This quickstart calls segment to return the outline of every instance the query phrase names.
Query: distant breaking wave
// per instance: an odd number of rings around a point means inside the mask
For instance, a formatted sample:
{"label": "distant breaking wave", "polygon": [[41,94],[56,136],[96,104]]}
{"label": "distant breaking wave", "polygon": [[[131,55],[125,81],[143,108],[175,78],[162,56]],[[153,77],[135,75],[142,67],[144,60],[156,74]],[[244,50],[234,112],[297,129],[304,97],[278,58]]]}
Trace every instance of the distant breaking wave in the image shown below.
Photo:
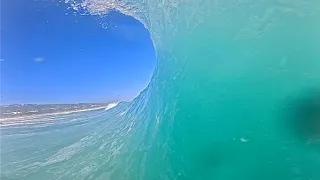
{"label": "distant breaking wave", "polygon": [[320,23],[320,1],[312,0],[184,0],[66,0],[67,5],[82,14],[106,16],[112,9],[138,19],[148,29],[156,51],[157,66],[150,83],[132,102],[120,103],[108,111],[85,113],[45,126],[16,127],[2,130],[3,137],[1,173],[4,179],[44,179],[107,180],[173,179],[260,180],[280,179],[285,180],[299,179],[303,180],[320,179],[319,126],[320,98],[319,94],[320,84]]}
{"label": "distant breaking wave", "polygon": [[117,106],[118,104],[118,102],[116,102],[108,104],[106,108],[104,109],[107,110],[108,110]]}

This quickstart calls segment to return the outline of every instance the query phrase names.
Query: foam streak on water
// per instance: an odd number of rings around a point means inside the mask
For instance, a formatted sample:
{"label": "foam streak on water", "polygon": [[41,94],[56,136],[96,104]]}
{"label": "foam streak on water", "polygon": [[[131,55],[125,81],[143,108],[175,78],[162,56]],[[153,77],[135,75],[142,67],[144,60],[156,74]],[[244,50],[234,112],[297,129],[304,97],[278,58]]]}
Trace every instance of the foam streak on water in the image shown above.
{"label": "foam streak on water", "polygon": [[[105,15],[112,9],[134,17],[142,22],[149,31],[155,47],[158,61],[156,70],[148,87],[131,103],[122,104],[82,124],[56,128],[52,127],[34,132],[32,137],[23,138],[11,135],[17,141],[1,139],[11,148],[2,153],[2,174],[5,179],[120,179],[219,179],[262,180],[279,179],[286,180],[299,179],[303,180],[320,179],[320,149],[319,144],[320,130],[319,125],[320,113],[320,35],[320,1],[314,0],[134,0],[91,0],[77,1],[67,0],[68,5],[78,11],[96,15]],[[45,133],[47,140],[42,139]]]}

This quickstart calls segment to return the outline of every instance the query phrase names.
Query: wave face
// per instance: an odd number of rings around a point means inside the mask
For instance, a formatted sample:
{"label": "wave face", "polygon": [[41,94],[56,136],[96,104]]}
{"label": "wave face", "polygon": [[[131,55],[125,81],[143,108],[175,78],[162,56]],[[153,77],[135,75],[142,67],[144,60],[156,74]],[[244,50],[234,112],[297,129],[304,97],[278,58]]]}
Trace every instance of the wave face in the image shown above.
{"label": "wave face", "polygon": [[[121,103],[116,107],[89,121],[83,123],[83,129],[73,131],[73,125],[61,132],[52,132],[52,139],[48,139],[50,146],[45,144],[40,148],[52,152],[40,158],[30,158],[26,161],[5,165],[1,168],[4,179],[93,179],[99,180],[112,179],[219,179],[259,180],[281,179],[286,180],[299,179],[303,180],[320,179],[320,53],[320,1],[314,0],[167,0],[91,0],[77,1],[67,0],[68,4],[75,9],[94,15],[105,15],[111,10],[116,10],[140,20],[149,31],[156,50],[157,66],[149,86],[135,99],[129,103]],[[50,150],[43,147],[55,147]]]}

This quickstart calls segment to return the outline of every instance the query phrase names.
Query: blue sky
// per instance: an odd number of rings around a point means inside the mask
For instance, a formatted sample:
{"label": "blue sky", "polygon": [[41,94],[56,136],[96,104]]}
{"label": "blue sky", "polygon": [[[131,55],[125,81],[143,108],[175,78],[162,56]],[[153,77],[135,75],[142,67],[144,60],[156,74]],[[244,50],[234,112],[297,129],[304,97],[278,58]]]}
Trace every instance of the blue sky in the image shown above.
{"label": "blue sky", "polygon": [[[155,67],[155,53],[148,32],[141,23],[130,17],[114,12],[106,18],[76,15],[64,4],[46,0],[35,1],[31,0],[2,0],[1,11],[1,104],[26,103],[67,103],[90,102],[104,102],[116,100],[129,100],[136,96],[148,83]],[[108,28],[103,28],[102,24],[109,24]]]}

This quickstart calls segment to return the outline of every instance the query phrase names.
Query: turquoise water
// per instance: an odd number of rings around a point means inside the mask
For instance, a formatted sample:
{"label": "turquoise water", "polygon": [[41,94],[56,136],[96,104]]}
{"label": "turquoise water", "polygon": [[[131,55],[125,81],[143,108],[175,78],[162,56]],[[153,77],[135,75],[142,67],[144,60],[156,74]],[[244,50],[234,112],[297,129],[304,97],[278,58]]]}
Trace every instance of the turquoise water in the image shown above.
{"label": "turquoise water", "polygon": [[123,103],[109,111],[84,113],[64,118],[58,116],[58,121],[49,124],[9,127],[2,129],[1,173],[3,179],[94,179],[98,180],[113,179],[170,179],[267,180],[271,179],[292,180],[320,180],[320,35],[320,1],[314,0],[224,0],[118,0],[89,0],[82,2],[67,1],[76,9],[95,15],[104,15],[112,8],[134,17],[142,22],[149,31],[156,50],[157,66],[149,86],[135,99],[129,103]]}

